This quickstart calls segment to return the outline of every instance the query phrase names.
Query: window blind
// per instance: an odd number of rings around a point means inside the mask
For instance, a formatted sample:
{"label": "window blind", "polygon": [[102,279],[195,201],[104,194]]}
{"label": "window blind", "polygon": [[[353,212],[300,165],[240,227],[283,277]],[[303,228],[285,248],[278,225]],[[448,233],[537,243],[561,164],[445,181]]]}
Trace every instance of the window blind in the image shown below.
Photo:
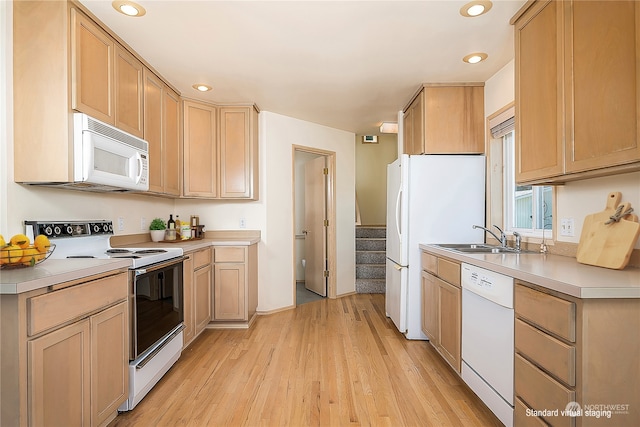
{"label": "window blind", "polygon": [[514,130],[515,126],[515,116],[514,118],[515,108],[511,107],[494,117],[489,120],[489,125],[492,138],[497,139],[502,137],[513,130]]}

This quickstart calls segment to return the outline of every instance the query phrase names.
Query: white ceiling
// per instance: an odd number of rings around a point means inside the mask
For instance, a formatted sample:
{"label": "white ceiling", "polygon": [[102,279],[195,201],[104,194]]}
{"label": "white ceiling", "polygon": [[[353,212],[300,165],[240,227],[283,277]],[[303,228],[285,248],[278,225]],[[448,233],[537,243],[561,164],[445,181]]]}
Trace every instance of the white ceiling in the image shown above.
{"label": "white ceiling", "polygon": [[[474,19],[461,16],[458,9],[467,1],[329,1],[197,1],[137,0],[147,11],[145,16],[137,18],[126,17],[112,9],[111,0],[81,0],[86,7],[125,41],[186,97],[221,103],[256,103],[260,109],[360,134],[376,134],[381,121],[396,121],[398,111],[403,108],[422,83],[485,81],[513,58],[513,30],[508,21],[526,1],[494,0],[490,12]],[[462,62],[462,57],[472,52],[486,52],[489,56],[484,62],[473,65]],[[190,87],[195,83],[204,83],[214,87],[213,91],[202,95]]]}

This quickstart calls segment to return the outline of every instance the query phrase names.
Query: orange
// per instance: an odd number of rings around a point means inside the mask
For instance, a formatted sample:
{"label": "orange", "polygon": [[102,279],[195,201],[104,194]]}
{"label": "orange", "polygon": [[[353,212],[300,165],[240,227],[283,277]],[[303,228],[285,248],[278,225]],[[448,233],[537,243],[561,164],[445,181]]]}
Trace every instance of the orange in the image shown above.
{"label": "orange", "polygon": [[30,244],[30,240],[29,239],[26,235],[22,234],[15,234],[11,239],[9,244],[18,246],[23,249],[28,248]]}
{"label": "orange", "polygon": [[16,245],[6,245],[0,249],[0,263],[3,264],[17,263],[21,260],[23,253],[23,249]]}
{"label": "orange", "polygon": [[49,240],[46,236],[41,234],[37,236],[34,240],[34,245],[37,250],[41,253],[46,253],[50,246],[51,245]]}
{"label": "orange", "polygon": [[35,247],[31,246],[23,250],[22,258],[20,260],[21,263],[28,266],[35,265],[36,262],[43,259],[44,255],[38,251]]}

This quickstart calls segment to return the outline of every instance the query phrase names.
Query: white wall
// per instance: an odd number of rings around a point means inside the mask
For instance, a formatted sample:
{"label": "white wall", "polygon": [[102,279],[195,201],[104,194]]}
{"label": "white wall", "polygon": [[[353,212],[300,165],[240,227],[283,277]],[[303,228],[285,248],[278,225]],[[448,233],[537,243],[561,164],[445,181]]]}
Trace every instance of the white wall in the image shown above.
{"label": "white wall", "polygon": [[[640,172],[636,172],[600,178],[596,178],[567,183],[556,187],[557,200],[557,207],[554,225],[557,230],[561,218],[573,218],[575,225],[574,237],[560,236],[556,232],[556,240],[563,242],[578,243],[580,239],[580,234],[585,216],[602,211],[605,207],[607,194],[612,191],[621,191],[623,202],[630,202],[637,212],[640,211]],[[489,116],[515,99],[515,81],[514,62],[513,60],[485,83],[485,115]],[[635,247],[640,249],[640,238]]]}

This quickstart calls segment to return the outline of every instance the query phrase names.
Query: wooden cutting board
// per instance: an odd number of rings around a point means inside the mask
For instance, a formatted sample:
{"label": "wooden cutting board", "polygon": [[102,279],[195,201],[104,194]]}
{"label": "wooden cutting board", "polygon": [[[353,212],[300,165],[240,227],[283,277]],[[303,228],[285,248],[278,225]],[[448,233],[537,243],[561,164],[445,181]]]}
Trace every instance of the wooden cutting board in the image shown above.
{"label": "wooden cutting board", "polygon": [[621,198],[621,192],[613,192],[608,195],[605,209],[601,212],[589,215],[585,218],[577,251],[576,257],[578,262],[591,265],[614,269],[623,269],[629,261],[631,253],[640,233],[640,225],[637,221],[637,215],[628,215],[617,222],[605,224],[615,212]]}

